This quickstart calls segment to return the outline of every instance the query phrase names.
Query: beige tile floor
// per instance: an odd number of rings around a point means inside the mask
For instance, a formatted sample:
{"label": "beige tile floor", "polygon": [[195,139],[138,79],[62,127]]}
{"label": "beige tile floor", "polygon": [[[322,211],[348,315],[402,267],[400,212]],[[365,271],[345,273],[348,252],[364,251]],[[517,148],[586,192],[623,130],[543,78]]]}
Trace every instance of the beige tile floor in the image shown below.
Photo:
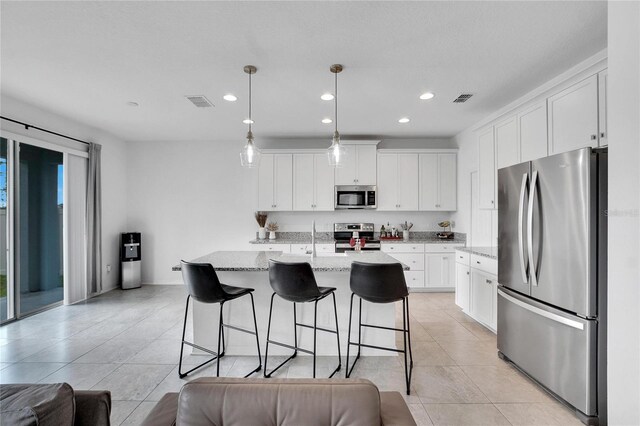
{"label": "beige tile floor", "polygon": [[[59,307],[0,328],[0,383],[23,382],[67,382],[78,389],[109,389],[113,399],[112,424],[138,425],[164,393],[178,390],[186,381],[178,378],[177,363],[184,305],[185,289],[181,286],[145,286],[140,289],[127,291],[115,290],[81,304]],[[411,396],[404,396],[418,425],[580,425],[574,415],[514,368],[497,358],[495,334],[464,314],[455,306],[452,293],[413,293],[410,298],[414,369]],[[404,371],[401,357],[368,357],[360,359],[353,376],[370,379],[383,390],[396,390],[404,393]],[[241,376],[254,367],[256,358],[228,356],[221,360],[221,375]],[[310,358],[299,357],[276,374],[281,377],[305,377],[310,375]],[[317,375],[328,375],[336,361],[330,357],[321,357]],[[215,365],[194,373],[189,379],[215,374]],[[198,360],[186,359],[191,365]]]}

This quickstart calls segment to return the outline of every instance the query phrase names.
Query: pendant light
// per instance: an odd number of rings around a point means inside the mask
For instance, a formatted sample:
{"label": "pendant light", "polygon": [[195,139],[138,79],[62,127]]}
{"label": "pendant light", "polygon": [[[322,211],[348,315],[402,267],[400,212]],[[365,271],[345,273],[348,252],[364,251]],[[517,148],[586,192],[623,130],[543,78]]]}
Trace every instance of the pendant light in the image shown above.
{"label": "pendant light", "polygon": [[252,65],[246,65],[243,71],[249,75],[249,113],[248,120],[243,121],[248,124],[247,142],[240,153],[241,161],[241,165],[246,168],[254,168],[259,166],[261,153],[254,143],[252,128],[253,121],[252,120],[252,95],[251,76],[257,72],[257,68]]}
{"label": "pendant light", "polygon": [[335,115],[334,119],[335,129],[333,134],[332,143],[327,152],[329,165],[336,167],[343,167],[345,163],[346,151],[344,145],[340,144],[340,136],[338,130],[338,91],[337,82],[338,74],[343,70],[343,66],[339,64],[335,64],[330,67],[330,71],[334,74],[335,87],[334,85],[334,103]]}

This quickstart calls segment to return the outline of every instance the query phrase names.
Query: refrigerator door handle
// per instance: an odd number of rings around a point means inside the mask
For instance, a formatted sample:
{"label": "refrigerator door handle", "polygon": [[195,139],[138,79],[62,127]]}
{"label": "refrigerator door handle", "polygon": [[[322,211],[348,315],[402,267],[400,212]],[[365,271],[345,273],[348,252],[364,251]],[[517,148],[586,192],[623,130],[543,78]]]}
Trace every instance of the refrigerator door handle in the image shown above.
{"label": "refrigerator door handle", "polygon": [[524,255],[524,249],[525,251],[524,242],[523,228],[524,220],[524,203],[525,193],[527,188],[528,174],[524,173],[522,177],[522,182],[521,186],[519,202],[518,221],[518,242],[520,266],[522,277],[523,282],[526,283],[528,282],[527,270],[527,266]]}
{"label": "refrigerator door handle", "polygon": [[534,260],[533,241],[533,220],[535,195],[537,191],[537,186],[538,172],[536,169],[533,173],[529,192],[530,196],[528,208],[527,221],[527,243],[529,263],[529,268],[532,286],[538,286],[537,273]]}
{"label": "refrigerator door handle", "polygon": [[542,316],[551,320],[580,330],[584,330],[584,325],[581,323],[547,311],[539,308],[535,306],[529,304],[509,295],[502,290],[498,289],[498,294],[502,297],[510,302],[519,306],[520,307],[540,316]]}

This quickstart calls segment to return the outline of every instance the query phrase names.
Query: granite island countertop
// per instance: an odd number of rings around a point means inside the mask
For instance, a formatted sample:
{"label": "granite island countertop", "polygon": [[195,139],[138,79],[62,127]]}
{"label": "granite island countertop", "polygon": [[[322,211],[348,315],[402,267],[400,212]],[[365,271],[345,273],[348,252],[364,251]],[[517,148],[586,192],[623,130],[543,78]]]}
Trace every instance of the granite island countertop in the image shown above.
{"label": "granite island countertop", "polygon": [[[312,260],[310,256],[304,255],[284,254],[278,251],[217,251],[192,260],[191,262],[211,264],[216,271],[244,271],[248,272],[261,271],[268,271],[268,263],[270,259],[288,262],[307,262],[311,264],[313,270],[319,272],[341,272],[350,271],[352,261],[358,261],[372,263],[399,263],[396,259],[380,251],[351,252],[336,254],[320,254]],[[179,264],[172,267],[172,271],[181,271]],[[402,264],[404,270],[410,269],[407,265]]]}
{"label": "granite island countertop", "polygon": [[490,247],[474,246],[472,247],[460,247],[455,249],[458,250],[472,254],[497,260],[498,256],[498,247]]}

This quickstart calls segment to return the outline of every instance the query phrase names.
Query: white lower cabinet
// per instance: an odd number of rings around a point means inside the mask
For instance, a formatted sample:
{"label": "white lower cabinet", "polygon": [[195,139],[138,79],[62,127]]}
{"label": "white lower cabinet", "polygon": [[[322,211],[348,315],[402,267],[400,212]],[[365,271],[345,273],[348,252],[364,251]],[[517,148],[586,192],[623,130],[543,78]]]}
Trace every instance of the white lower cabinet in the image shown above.
{"label": "white lower cabinet", "polygon": [[422,244],[382,243],[382,251],[390,255],[411,268],[409,271],[405,271],[405,277],[408,287],[415,290],[430,291],[450,291],[455,289],[455,248],[461,244]]}
{"label": "white lower cabinet", "polygon": [[455,302],[465,313],[469,313],[469,303],[470,281],[470,269],[468,264],[460,263],[456,262],[456,279]]}
{"label": "white lower cabinet", "polygon": [[494,297],[496,284],[495,277],[475,268],[471,268],[470,274],[471,278],[470,283],[471,290],[470,295],[470,315],[478,321],[494,329],[493,319],[494,315],[492,311],[496,310],[496,301]]}
{"label": "white lower cabinet", "polygon": [[436,288],[440,289],[447,288],[455,288],[455,255],[452,253],[443,252],[441,253],[431,253],[425,254],[425,287],[430,288]]}
{"label": "white lower cabinet", "polygon": [[467,314],[477,321],[495,331],[497,327],[497,260],[461,251],[457,251],[455,256],[456,264],[456,288],[455,303]]}

